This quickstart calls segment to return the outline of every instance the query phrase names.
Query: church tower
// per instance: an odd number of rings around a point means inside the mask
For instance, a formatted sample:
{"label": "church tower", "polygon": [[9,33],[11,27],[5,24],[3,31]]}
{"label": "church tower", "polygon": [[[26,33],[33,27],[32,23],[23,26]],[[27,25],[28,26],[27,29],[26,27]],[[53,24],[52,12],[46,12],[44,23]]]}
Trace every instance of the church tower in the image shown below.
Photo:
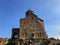
{"label": "church tower", "polygon": [[28,10],[26,13],[26,17],[21,19],[20,22],[20,32],[19,39],[22,39],[24,42],[33,41],[31,42],[35,41],[33,42],[38,41],[36,42],[41,41],[41,39],[46,39],[47,37],[44,26],[44,21],[41,19],[37,17],[39,16],[36,16],[32,10]]}

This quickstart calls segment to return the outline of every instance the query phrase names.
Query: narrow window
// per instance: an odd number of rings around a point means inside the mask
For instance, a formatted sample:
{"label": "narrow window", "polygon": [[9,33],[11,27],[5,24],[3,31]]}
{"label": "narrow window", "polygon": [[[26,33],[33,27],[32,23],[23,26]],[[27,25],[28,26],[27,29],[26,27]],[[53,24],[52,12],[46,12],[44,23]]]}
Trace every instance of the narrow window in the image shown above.
{"label": "narrow window", "polygon": [[34,34],[32,32],[31,36],[34,37]]}

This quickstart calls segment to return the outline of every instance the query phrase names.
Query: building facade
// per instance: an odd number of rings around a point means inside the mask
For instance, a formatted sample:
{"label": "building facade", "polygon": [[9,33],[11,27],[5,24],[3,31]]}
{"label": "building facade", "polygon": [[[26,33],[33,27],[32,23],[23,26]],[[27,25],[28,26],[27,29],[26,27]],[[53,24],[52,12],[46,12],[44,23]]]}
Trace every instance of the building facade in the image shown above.
{"label": "building facade", "polygon": [[26,17],[21,19],[20,22],[20,30],[19,39],[22,39],[23,41],[23,43],[27,43],[27,45],[29,41],[35,43],[36,41],[36,45],[38,43],[39,45],[42,41],[42,39],[47,39],[47,37],[44,27],[44,21],[36,16],[33,12],[34,11],[28,10],[26,13]]}

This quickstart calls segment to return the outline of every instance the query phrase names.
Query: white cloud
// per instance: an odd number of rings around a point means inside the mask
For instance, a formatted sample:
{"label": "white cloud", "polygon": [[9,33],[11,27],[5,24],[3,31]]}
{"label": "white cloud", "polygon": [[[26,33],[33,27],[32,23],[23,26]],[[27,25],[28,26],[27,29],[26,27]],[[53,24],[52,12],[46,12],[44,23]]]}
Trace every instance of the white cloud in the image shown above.
{"label": "white cloud", "polygon": [[60,25],[48,25],[46,29],[47,29],[48,35],[49,37],[53,37],[57,39],[57,38],[60,39]]}

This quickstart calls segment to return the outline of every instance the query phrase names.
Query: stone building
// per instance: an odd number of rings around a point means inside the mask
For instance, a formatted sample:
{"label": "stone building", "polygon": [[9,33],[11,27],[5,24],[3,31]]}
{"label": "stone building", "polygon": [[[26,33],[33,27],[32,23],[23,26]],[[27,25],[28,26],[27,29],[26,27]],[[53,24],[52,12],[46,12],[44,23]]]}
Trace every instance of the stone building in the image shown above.
{"label": "stone building", "polygon": [[58,39],[50,39],[52,38],[48,39],[52,42],[50,43],[48,44],[50,45],[60,45],[60,40]]}
{"label": "stone building", "polygon": [[36,44],[39,44],[43,41],[40,39],[47,39],[47,37],[44,27],[44,21],[36,16],[33,11],[29,10],[26,12],[26,17],[21,19],[20,22],[20,34],[19,39],[22,39],[23,41],[23,43],[27,43],[27,45],[29,41],[35,44],[36,41]]}
{"label": "stone building", "polygon": [[10,39],[6,38],[0,38],[0,45],[4,45],[8,43],[9,41],[8,40]]}

